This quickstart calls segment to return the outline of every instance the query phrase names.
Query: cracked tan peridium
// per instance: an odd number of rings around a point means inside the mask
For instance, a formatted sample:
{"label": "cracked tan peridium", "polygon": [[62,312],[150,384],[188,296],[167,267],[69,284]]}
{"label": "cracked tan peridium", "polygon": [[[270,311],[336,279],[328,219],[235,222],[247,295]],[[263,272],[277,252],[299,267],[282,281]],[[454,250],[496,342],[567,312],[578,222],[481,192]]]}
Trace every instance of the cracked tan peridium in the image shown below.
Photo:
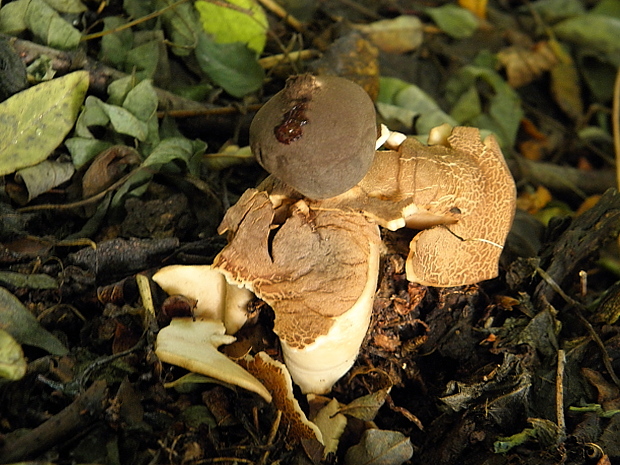
{"label": "cracked tan peridium", "polygon": [[[274,331],[292,347],[299,348],[312,344],[318,336],[326,334],[332,325],[333,319],[348,311],[357,301],[367,282],[371,247],[377,247],[380,242],[378,227],[356,212],[336,210],[314,210],[303,199],[292,204],[274,205],[267,192],[249,189],[227,213],[218,231],[232,233],[229,243],[214,260],[214,266],[222,270],[230,279],[247,287],[272,306],[276,315]],[[286,210],[285,219],[279,224],[273,219],[281,208]]]}
{"label": "cracked tan peridium", "polygon": [[407,279],[429,286],[454,286],[474,283],[497,276],[499,256],[513,219],[515,204],[515,185],[496,140],[492,135],[481,141],[479,131],[474,128],[456,127],[450,132],[441,126],[430,138],[437,145],[427,146],[409,138],[395,151],[378,151],[370,170],[358,185],[341,195],[323,200],[305,199],[277,180],[269,177],[258,189],[249,189],[227,213],[218,231],[229,232],[230,242],[216,258],[214,265],[228,274],[231,279],[245,285],[274,308],[276,333],[292,347],[303,348],[313,343],[318,336],[327,334],[335,318],[347,311],[358,300],[367,280],[368,258],[370,251],[380,240],[377,224],[392,230],[407,227],[422,230],[412,239],[406,267]]}
{"label": "cracked tan peridium", "polygon": [[478,128],[456,127],[444,138],[445,126],[440,126],[430,136],[438,145],[426,146],[414,139],[408,139],[395,151],[379,151],[367,176],[356,186],[346,193],[323,202],[324,206],[358,211],[385,228],[395,230],[405,227],[423,230],[412,239],[407,262],[407,280],[430,286],[455,286],[475,283],[495,277],[498,273],[498,260],[513,220],[515,210],[516,188],[500,148],[492,135],[481,141]]}

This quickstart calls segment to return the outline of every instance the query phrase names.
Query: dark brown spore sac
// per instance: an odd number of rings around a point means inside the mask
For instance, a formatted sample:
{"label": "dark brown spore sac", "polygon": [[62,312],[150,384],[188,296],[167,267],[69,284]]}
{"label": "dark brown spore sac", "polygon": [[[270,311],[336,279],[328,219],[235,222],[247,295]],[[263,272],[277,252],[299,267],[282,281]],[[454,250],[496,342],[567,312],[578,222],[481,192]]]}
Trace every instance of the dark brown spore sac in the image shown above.
{"label": "dark brown spore sac", "polygon": [[336,196],[350,189],[362,179],[370,167],[374,158],[377,133],[376,115],[373,102],[363,89],[356,84],[346,79],[334,76],[314,76],[306,74],[289,78],[284,89],[273,96],[257,113],[250,127],[250,147],[260,165],[281,181],[310,199],[322,199]]}

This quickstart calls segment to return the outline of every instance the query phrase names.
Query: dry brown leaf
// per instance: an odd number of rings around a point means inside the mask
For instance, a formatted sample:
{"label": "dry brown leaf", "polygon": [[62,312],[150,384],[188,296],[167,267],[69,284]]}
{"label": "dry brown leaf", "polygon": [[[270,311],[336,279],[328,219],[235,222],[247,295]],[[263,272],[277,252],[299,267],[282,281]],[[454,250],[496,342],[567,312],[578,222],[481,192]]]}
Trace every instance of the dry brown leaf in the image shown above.
{"label": "dry brown leaf", "polygon": [[111,185],[121,177],[129,165],[140,164],[140,157],[138,153],[130,147],[124,146],[114,146],[98,154],[83,176],[82,185],[83,197],[88,198],[101,192]]}
{"label": "dry brown leaf", "polygon": [[574,63],[569,53],[555,40],[549,40],[549,46],[559,61],[551,70],[551,89],[554,99],[560,108],[570,117],[574,120],[580,119],[584,112],[578,73]]}
{"label": "dry brown leaf", "polygon": [[552,199],[550,191],[543,186],[538,186],[537,190],[533,193],[529,192],[524,192],[517,198],[517,208],[524,210],[532,214],[534,214],[546,206]]}
{"label": "dry brown leaf", "polygon": [[598,194],[597,195],[593,195],[588,197],[581,203],[576,212],[576,216],[578,216],[585,212],[589,210],[597,204],[601,197],[601,196],[602,195]]}
{"label": "dry brown leaf", "polygon": [[329,46],[320,59],[316,60],[312,66],[312,70],[315,74],[336,75],[347,78],[363,87],[373,100],[377,98],[379,91],[379,68],[378,59],[379,51],[370,41],[365,39],[360,33],[355,31],[338,39]]}
{"label": "dry brown leaf", "polygon": [[381,20],[365,25],[356,26],[356,29],[363,33],[371,42],[381,50],[388,53],[406,53],[415,50],[422,44],[423,38],[423,25],[421,20],[415,16],[403,15],[392,19]]}
{"label": "dry brown leaf", "polygon": [[516,46],[508,47],[499,52],[497,56],[499,61],[506,71],[509,85],[516,88],[526,85],[538,78],[545,72],[551,70],[559,61],[548,42],[539,42],[529,49],[524,47]]}

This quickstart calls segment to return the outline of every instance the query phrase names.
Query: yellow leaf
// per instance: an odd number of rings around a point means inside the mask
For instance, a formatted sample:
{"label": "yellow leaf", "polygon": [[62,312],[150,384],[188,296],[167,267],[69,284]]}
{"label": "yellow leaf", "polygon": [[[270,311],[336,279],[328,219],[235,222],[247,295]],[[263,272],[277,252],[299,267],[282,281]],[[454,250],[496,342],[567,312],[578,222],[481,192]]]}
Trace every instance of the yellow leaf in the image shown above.
{"label": "yellow leaf", "polygon": [[466,9],[470,11],[475,14],[478,18],[482,19],[486,19],[487,3],[489,2],[486,0],[459,0],[458,3],[461,7]]}
{"label": "yellow leaf", "polygon": [[551,90],[556,102],[565,113],[574,120],[578,120],[582,116],[584,111],[581,96],[581,91],[578,74],[574,63],[570,55],[563,47],[560,43],[553,39],[549,41],[549,46],[559,61],[551,70]]}
{"label": "yellow leaf", "polygon": [[255,0],[227,0],[228,6],[222,6],[222,2],[217,4],[205,1],[196,1],[195,6],[199,13],[202,26],[206,33],[212,36],[216,43],[230,43],[239,42],[244,43],[258,54],[262,53],[266,42],[266,35],[268,28],[267,18],[263,9]]}
{"label": "yellow leaf", "polygon": [[44,160],[63,140],[74,124],[88,88],[89,76],[88,71],[78,71],[65,76],[42,83],[16,94],[0,104],[0,175],[8,174],[25,167],[34,165]]}

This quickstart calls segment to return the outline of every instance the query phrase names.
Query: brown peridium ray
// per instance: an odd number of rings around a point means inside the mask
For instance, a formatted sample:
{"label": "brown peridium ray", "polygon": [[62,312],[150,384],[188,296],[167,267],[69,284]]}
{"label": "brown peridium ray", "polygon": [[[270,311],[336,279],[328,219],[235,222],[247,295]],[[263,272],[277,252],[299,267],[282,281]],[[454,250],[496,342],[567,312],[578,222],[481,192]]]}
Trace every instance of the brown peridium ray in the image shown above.
{"label": "brown peridium ray", "polygon": [[357,186],[340,196],[322,202],[323,208],[336,208],[361,212],[376,223],[390,230],[396,230],[404,227],[423,230],[412,239],[406,266],[407,277],[409,281],[431,286],[455,286],[475,283],[496,277],[498,273],[498,261],[514,217],[516,198],[515,184],[494,136],[488,136],[482,142],[478,128],[441,126],[432,129],[428,139],[434,143],[428,147],[412,138],[405,140],[396,151],[378,151],[373,164],[367,175]]}
{"label": "brown peridium ray", "polygon": [[[248,190],[226,214],[218,230],[229,235],[229,243],[214,260],[214,267],[222,271],[230,281],[248,288],[274,308],[275,316],[274,331],[279,335],[287,368],[303,392],[325,393],[352,366],[368,328],[379,268],[380,235],[378,225],[394,230],[404,227],[423,229],[412,240],[406,269],[409,280],[433,286],[458,286],[496,277],[499,257],[514,214],[515,186],[497,143],[491,135],[481,142],[478,129],[437,127],[428,138],[435,144],[428,147],[409,138],[395,150],[374,152],[375,131],[374,112],[348,109],[356,116],[373,114],[372,122],[350,124],[350,118],[330,119],[323,125],[323,115],[331,115],[334,109],[345,108],[351,99],[339,92],[326,101],[313,95],[327,95],[329,88],[348,89],[341,78],[315,78],[304,76],[290,80],[287,88],[265,105],[266,115],[257,114],[251,133],[251,145],[260,163],[273,174],[259,188]],[[358,154],[373,151],[369,169],[360,176]]]}

